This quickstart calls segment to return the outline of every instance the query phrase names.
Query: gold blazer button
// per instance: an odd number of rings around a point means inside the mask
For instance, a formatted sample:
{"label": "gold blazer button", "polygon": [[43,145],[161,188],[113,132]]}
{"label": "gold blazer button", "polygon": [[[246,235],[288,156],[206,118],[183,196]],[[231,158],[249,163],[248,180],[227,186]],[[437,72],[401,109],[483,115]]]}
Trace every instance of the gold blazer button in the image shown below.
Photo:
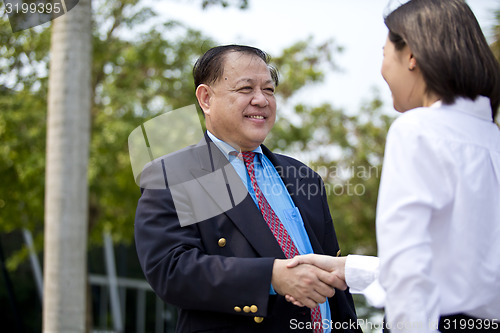
{"label": "gold blazer button", "polygon": [[262,323],[264,319],[263,317],[256,317],[258,316],[254,317],[254,321],[259,324],[260,323]]}
{"label": "gold blazer button", "polygon": [[251,305],[250,310],[252,313],[256,313],[258,311],[258,307],[255,305]]}
{"label": "gold blazer button", "polygon": [[245,306],[244,305],[243,310],[245,313],[249,313],[250,311],[250,307],[249,306]]}
{"label": "gold blazer button", "polygon": [[219,247],[223,247],[225,246],[227,242],[225,238],[220,238],[218,241],[218,245]]}
{"label": "gold blazer button", "polygon": [[234,308],[235,313],[236,312],[241,312],[242,310],[240,307],[236,306]]}

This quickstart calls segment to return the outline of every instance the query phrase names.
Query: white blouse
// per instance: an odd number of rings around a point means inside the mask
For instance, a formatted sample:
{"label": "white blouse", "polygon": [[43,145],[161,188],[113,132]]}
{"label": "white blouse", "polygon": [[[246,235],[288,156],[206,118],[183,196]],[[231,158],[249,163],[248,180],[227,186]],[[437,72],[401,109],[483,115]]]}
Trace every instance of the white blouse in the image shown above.
{"label": "white blouse", "polygon": [[377,206],[377,237],[380,266],[376,257],[348,256],[346,266],[346,280],[352,292],[363,292],[373,306],[385,306],[386,316],[392,332],[434,332],[440,315],[463,313],[479,318],[500,319],[500,130],[492,119],[489,98],[479,97],[474,101],[460,97],[453,105],[442,105],[440,101],[429,107],[418,108],[405,112],[393,123],[388,133]]}

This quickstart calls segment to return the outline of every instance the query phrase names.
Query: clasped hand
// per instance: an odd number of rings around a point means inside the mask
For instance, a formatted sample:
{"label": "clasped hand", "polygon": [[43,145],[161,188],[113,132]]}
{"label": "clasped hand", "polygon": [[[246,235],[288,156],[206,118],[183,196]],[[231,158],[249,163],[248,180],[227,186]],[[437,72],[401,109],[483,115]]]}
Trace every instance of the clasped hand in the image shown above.
{"label": "clasped hand", "polygon": [[338,258],[324,255],[309,254],[307,255],[297,256],[292,259],[285,260],[277,258],[274,262],[272,280],[273,287],[278,294],[284,295],[288,301],[298,306],[306,306],[311,309],[326,301],[328,297],[332,297],[335,293],[335,289],[345,290],[347,288],[344,271],[345,263],[345,257]]}

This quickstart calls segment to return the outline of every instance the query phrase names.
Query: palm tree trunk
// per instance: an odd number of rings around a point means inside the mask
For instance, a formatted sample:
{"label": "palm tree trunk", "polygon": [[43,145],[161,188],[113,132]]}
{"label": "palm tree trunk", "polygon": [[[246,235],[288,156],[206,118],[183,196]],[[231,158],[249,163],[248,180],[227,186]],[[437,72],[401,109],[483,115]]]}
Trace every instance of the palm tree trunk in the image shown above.
{"label": "palm tree trunk", "polygon": [[72,10],[53,21],[51,42],[47,130],[45,204],[44,282],[43,319],[43,332],[86,332],[87,260],[87,232],[88,196],[87,175],[90,133],[91,87],[91,0],[81,0]]}

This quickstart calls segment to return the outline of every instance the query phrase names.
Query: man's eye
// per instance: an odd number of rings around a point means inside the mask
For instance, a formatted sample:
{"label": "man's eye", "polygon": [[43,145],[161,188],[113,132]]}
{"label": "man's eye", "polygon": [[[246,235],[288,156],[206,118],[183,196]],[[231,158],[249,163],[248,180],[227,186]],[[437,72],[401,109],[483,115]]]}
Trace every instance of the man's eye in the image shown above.
{"label": "man's eye", "polygon": [[248,86],[244,87],[242,87],[238,89],[238,91],[243,92],[251,92],[253,90],[252,87]]}
{"label": "man's eye", "polygon": [[266,93],[270,94],[274,94],[275,90],[274,88],[267,88],[265,89],[264,89]]}

